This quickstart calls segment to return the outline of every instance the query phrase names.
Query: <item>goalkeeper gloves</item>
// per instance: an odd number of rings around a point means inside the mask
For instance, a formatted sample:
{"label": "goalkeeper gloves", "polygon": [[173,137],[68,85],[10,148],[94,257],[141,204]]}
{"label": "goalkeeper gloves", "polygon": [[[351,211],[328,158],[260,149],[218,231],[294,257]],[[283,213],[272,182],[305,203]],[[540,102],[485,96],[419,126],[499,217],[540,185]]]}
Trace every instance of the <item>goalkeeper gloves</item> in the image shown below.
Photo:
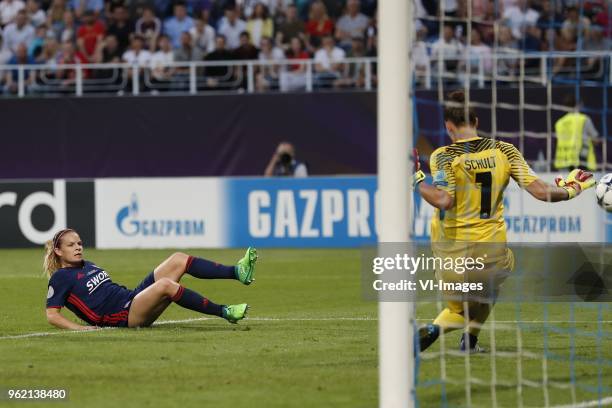
{"label": "goalkeeper gloves", "polygon": [[414,161],[415,165],[413,177],[412,181],[413,185],[413,188],[417,188],[418,184],[425,180],[426,176],[425,173],[421,170],[419,156],[418,151],[415,147],[413,150]]}
{"label": "goalkeeper gloves", "polygon": [[559,176],[555,178],[555,184],[560,187],[565,189],[568,193],[568,200],[574,198],[583,191],[594,186],[596,182],[592,174],[580,169],[576,169],[572,170],[565,180]]}

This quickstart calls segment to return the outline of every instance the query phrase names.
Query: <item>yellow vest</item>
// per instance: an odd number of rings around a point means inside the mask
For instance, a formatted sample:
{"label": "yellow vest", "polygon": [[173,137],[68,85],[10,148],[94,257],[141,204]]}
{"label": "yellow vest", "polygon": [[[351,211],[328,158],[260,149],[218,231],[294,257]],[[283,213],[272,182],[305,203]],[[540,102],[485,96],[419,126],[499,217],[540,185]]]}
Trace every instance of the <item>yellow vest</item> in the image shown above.
{"label": "yellow vest", "polygon": [[[555,124],[555,129],[557,140],[555,160],[554,164],[557,169],[572,167],[578,167],[582,164],[580,158],[580,153],[583,147],[583,137],[584,127],[587,117],[585,114],[575,112],[573,113],[568,113],[559,119]],[[589,138],[586,142],[588,150],[586,161],[586,167],[593,171],[597,169],[596,158],[592,142]]]}

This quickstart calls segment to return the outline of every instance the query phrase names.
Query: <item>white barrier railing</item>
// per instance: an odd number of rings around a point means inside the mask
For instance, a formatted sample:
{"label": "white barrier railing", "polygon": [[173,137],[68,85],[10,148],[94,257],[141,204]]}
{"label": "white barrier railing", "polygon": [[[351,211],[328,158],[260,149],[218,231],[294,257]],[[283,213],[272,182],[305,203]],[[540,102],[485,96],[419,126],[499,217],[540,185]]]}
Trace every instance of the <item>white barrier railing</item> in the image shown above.
{"label": "white barrier railing", "polygon": [[[156,67],[164,71],[158,75],[150,65],[143,66],[125,63],[87,64],[0,65],[0,83],[4,94],[22,97],[29,94],[60,95],[70,94],[81,96],[86,93],[125,94],[139,95],[144,92],[155,93],[165,92],[194,94],[211,91],[235,92],[290,91],[301,91],[310,92],[320,89],[352,89],[371,90],[377,87],[376,57],[348,58],[339,62],[339,68],[333,72],[319,71],[313,59],[303,60],[262,61],[256,60],[238,61],[177,62]],[[509,83],[528,82],[544,85],[555,75],[577,78],[574,73],[580,72],[580,80],[605,81],[612,83],[612,58],[609,52],[586,52],[574,53],[564,52],[527,54],[517,52],[491,55],[491,61],[479,58],[476,64],[473,58],[468,65],[465,59],[431,59],[428,64],[416,67],[414,80],[417,87],[429,89],[438,81],[462,83],[470,82],[480,89],[493,81]],[[594,71],[586,62],[599,61]],[[468,73],[466,66],[472,67]]]}

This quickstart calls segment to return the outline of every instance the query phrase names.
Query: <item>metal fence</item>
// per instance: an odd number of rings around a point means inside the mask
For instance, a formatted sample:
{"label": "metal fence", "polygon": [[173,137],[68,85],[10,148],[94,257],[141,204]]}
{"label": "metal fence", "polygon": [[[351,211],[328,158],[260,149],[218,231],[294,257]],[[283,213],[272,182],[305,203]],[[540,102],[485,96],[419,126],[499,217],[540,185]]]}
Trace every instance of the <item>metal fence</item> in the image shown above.
{"label": "metal fence", "polygon": [[[313,60],[239,61],[176,62],[157,66],[122,63],[96,64],[76,64],[8,65],[0,66],[0,85],[4,97],[23,97],[29,95],[58,96],[65,95],[103,94],[130,95],[167,93],[180,94],[196,94],[208,92],[252,93],[257,92],[310,92],[327,89],[372,90],[377,88],[377,57],[348,58],[332,64],[331,69],[324,69]],[[485,57],[479,56],[454,59],[444,57],[442,53],[437,57],[414,67],[414,83],[417,88],[430,89],[441,82],[448,84],[468,84],[472,87],[484,88],[495,82],[497,86],[522,86],[526,83],[546,84],[551,81],[566,80],[607,84],[612,82],[612,58],[609,52],[593,52],[521,53],[510,50]]]}

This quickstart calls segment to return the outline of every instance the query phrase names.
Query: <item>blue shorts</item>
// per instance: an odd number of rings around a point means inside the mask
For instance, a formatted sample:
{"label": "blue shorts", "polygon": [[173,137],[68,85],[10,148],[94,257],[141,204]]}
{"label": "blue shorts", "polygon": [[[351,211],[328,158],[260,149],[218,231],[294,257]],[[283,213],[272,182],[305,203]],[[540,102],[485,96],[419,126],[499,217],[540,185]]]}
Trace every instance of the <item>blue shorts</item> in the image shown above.
{"label": "blue shorts", "polygon": [[141,281],[135,289],[125,291],[125,295],[113,300],[106,310],[102,317],[102,321],[98,326],[113,327],[128,327],[128,316],[134,297],[155,282],[154,276],[154,272],[151,272]]}

